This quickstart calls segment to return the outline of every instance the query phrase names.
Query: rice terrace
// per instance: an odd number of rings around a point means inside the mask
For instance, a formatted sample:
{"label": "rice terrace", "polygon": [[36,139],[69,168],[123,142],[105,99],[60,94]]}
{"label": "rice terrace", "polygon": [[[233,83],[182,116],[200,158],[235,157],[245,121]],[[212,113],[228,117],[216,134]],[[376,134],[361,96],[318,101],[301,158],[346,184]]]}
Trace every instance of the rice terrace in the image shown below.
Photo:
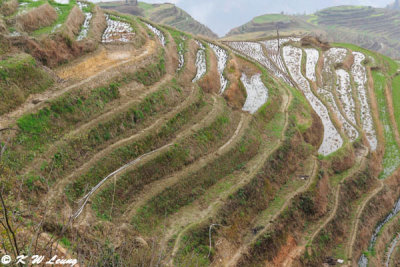
{"label": "rice terrace", "polygon": [[219,37],[212,30],[212,23],[203,24],[183,9],[171,3],[148,3],[135,1],[93,2],[70,0],[0,0],[0,261],[2,266],[359,266],[400,266],[400,7],[399,0],[384,7],[356,6],[325,7],[314,13],[290,15],[283,12],[261,15]]}

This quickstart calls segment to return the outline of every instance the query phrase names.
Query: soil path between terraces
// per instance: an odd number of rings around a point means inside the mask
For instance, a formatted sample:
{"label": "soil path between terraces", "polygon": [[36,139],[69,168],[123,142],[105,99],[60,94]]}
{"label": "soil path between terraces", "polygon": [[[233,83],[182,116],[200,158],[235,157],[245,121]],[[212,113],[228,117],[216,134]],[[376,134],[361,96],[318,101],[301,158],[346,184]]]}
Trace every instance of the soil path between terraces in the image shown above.
{"label": "soil path between terraces", "polygon": [[[365,167],[366,159],[369,152],[368,148],[364,148],[363,151],[357,159],[356,167],[348,174],[346,176],[342,181],[337,187],[335,193],[335,200],[333,208],[330,214],[324,221],[313,233],[310,237],[307,243],[311,244],[315,238],[323,228],[325,228],[328,223],[335,217],[339,204],[340,192],[343,181],[352,176],[358,172]],[[304,252],[306,248],[306,244],[304,242],[302,245],[298,246],[293,250],[289,254],[285,261],[283,262],[282,266],[287,267],[292,266],[294,260],[301,256]]]}
{"label": "soil path between terraces", "polygon": [[361,205],[357,210],[356,214],[356,218],[354,221],[350,235],[350,241],[347,246],[346,249],[347,258],[349,259],[348,266],[352,266],[353,248],[357,234],[358,228],[359,223],[361,219],[362,213],[364,209],[371,199],[377,195],[383,188],[385,183],[381,180],[377,180],[379,181],[379,186],[365,199]]}
{"label": "soil path between terraces", "polygon": [[[177,142],[189,136],[193,133],[211,124],[222,111],[223,109],[223,101],[217,101],[213,95],[214,103],[212,111],[208,113],[206,117],[202,120],[194,125],[184,130],[176,136],[174,140],[171,141],[167,144],[150,152],[144,154],[138,157],[133,161],[123,166],[106,177],[94,187],[93,186],[92,190],[81,199],[80,203],[82,204],[74,214],[72,218],[77,219],[85,207],[92,195],[93,195],[102,187],[106,186],[111,178],[121,176],[122,174],[148,162],[167,150],[170,147]],[[143,132],[146,133],[147,131]]]}
{"label": "soil path between terraces", "polygon": [[[154,123],[129,137],[119,140],[111,145],[102,150],[97,153],[87,162],[58,183],[48,194],[46,201],[48,203],[52,203],[57,195],[63,195],[63,189],[73,178],[83,174],[96,162],[101,158],[106,155],[110,152],[126,144],[135,140],[139,140],[150,133],[156,131],[162,127],[166,121],[170,119],[191,104],[195,99],[198,94],[196,93],[197,89],[193,86],[191,93],[188,98],[173,110],[170,112],[158,118]],[[116,112],[112,111],[106,116],[114,116]],[[84,125],[85,130],[90,126]],[[81,128],[79,132],[84,131]],[[103,117],[102,120],[106,120]],[[77,134],[78,132],[74,133]]]}
{"label": "soil path between terraces", "polygon": [[261,236],[269,229],[273,222],[277,220],[284,210],[288,207],[291,202],[293,198],[309,189],[312,184],[315,180],[317,176],[318,172],[317,173],[318,167],[318,160],[314,157],[313,163],[313,167],[312,171],[310,175],[310,179],[302,186],[291,194],[285,197],[285,202],[283,206],[277,211],[264,227],[263,230],[259,231],[250,241],[242,245],[237,251],[231,259],[225,266],[237,266],[238,261],[243,254],[247,253],[251,245]]}
{"label": "soil path between terraces", "polygon": [[97,124],[108,121],[113,117],[126,111],[134,104],[142,101],[148,96],[153,93],[157,91],[161,85],[166,83],[173,78],[168,73],[164,78],[152,86],[148,87],[145,87],[137,97],[130,100],[123,104],[116,107],[112,107],[106,112],[97,117],[65,134],[60,140],[54,143],[48,148],[44,154],[39,157],[35,158],[33,162],[27,165],[23,172],[24,173],[28,173],[31,169],[40,165],[39,162],[45,159],[46,156],[53,155],[58,147],[69,138],[76,136],[90,129]]}
{"label": "soil path between terraces", "polygon": [[214,161],[223,154],[227,152],[233,147],[235,146],[240,138],[244,134],[245,130],[248,126],[250,121],[250,117],[242,113],[241,118],[236,129],[234,133],[226,143],[225,143],[215,151],[197,160],[192,164],[187,167],[183,170],[179,172],[174,174],[167,178],[153,183],[147,186],[142,192],[130,206],[122,217],[128,220],[133,217],[136,213],[138,208],[143,205],[153,197],[160,193],[165,189],[175,184],[182,179],[187,176],[191,173],[195,173],[205,166]]}
{"label": "soil path between terraces", "polygon": [[[87,78],[71,85],[65,87],[59,90],[57,90],[59,86],[63,86],[60,84],[54,88],[56,90],[48,90],[42,93],[31,95],[28,98],[25,103],[20,106],[15,110],[9,113],[5,114],[0,117],[0,128],[4,128],[10,126],[18,118],[24,114],[41,108],[49,101],[58,97],[72,90],[73,89],[93,81],[97,78],[114,69],[126,64],[131,64],[139,61],[145,58],[150,54],[154,53],[157,47],[154,41],[149,40],[145,45],[143,51],[140,55],[136,55],[115,63]],[[35,105],[32,101],[36,99],[41,102]]]}
{"label": "soil path between terraces", "polygon": [[173,266],[173,261],[179,249],[183,234],[196,224],[200,224],[212,216],[224,202],[225,199],[231,194],[248,183],[259,171],[262,167],[266,159],[279,148],[284,140],[286,131],[289,123],[289,117],[288,110],[292,101],[292,94],[286,89],[285,92],[282,96],[283,98],[280,112],[285,114],[284,126],[282,131],[280,140],[276,143],[274,147],[263,146],[259,154],[248,163],[245,171],[239,174],[238,183],[231,188],[220,195],[218,199],[211,204],[205,209],[199,212],[192,212],[192,209],[184,213],[189,215],[187,216],[182,216],[178,215],[173,217],[177,219],[174,225],[174,227],[169,230],[169,234],[165,235],[161,243],[165,245],[167,240],[169,240],[176,232],[176,228],[178,230],[183,228],[181,227],[186,225],[177,236],[172,251],[170,258],[166,260],[170,266]]}

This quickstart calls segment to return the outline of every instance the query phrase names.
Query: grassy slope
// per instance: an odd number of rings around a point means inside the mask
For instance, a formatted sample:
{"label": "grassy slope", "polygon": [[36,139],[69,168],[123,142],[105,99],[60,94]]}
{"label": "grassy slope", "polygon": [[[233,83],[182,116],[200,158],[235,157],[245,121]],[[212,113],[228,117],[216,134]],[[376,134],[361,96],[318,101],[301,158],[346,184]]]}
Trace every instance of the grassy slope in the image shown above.
{"label": "grassy slope", "polygon": [[[281,34],[285,34],[289,33],[294,34],[310,33],[320,35],[332,41],[353,43],[369,49],[376,50],[391,57],[400,58],[400,41],[399,43],[400,33],[399,29],[400,23],[400,11],[396,11],[378,8],[371,8],[364,6],[340,6],[326,9],[307,16],[291,16],[276,14],[268,14],[254,18],[253,20],[243,25],[232,30],[226,37],[232,39],[253,39],[277,34],[274,25],[279,22],[283,24],[280,29]],[[288,23],[290,19],[292,22]]]}
{"label": "grassy slope", "polygon": [[200,23],[193,18],[187,13],[181,9],[172,4],[167,3],[163,4],[150,4],[143,2],[139,2],[137,7],[132,5],[126,5],[124,1],[120,2],[103,2],[98,4],[103,8],[112,9],[124,13],[128,13],[132,14],[141,15],[154,22],[171,26],[183,31],[189,32],[193,34],[198,34],[206,36],[211,38],[215,38],[218,36],[211,31],[208,27]]}

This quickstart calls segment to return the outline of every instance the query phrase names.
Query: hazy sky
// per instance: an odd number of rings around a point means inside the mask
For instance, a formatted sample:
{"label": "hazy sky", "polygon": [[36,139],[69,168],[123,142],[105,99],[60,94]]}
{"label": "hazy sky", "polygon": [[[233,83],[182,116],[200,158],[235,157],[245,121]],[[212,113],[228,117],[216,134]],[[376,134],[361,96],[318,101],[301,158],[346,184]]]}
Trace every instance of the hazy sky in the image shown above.
{"label": "hazy sky", "polygon": [[225,35],[230,29],[241,25],[249,21],[255,16],[270,13],[278,13],[282,11],[286,13],[312,13],[316,11],[330,6],[343,5],[364,5],[378,7],[384,7],[388,4],[394,2],[394,0],[202,0],[140,0],[144,2],[157,3],[171,2],[175,4],[186,11],[196,19],[206,25],[221,36]]}

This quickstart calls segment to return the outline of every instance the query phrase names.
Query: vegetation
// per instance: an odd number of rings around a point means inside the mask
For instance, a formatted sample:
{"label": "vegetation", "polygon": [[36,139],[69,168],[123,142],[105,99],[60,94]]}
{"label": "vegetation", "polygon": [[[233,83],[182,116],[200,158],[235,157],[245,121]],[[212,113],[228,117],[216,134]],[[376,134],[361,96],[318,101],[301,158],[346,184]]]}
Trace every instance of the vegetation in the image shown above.
{"label": "vegetation", "polygon": [[71,10],[76,4],[76,0],[69,0],[69,4],[61,4],[56,2],[52,0],[48,1],[51,6],[55,8],[58,14],[57,20],[51,25],[47,27],[43,27],[35,31],[34,32],[33,34],[37,36],[40,35],[45,34],[49,34],[56,30],[58,26],[56,25],[62,25],[66,20]]}
{"label": "vegetation", "polygon": [[0,61],[0,95],[2,96],[2,100],[0,103],[0,115],[9,112],[17,107],[25,101],[29,95],[42,92],[50,87],[53,83],[53,79],[50,74],[40,67],[30,55],[20,53]]}

